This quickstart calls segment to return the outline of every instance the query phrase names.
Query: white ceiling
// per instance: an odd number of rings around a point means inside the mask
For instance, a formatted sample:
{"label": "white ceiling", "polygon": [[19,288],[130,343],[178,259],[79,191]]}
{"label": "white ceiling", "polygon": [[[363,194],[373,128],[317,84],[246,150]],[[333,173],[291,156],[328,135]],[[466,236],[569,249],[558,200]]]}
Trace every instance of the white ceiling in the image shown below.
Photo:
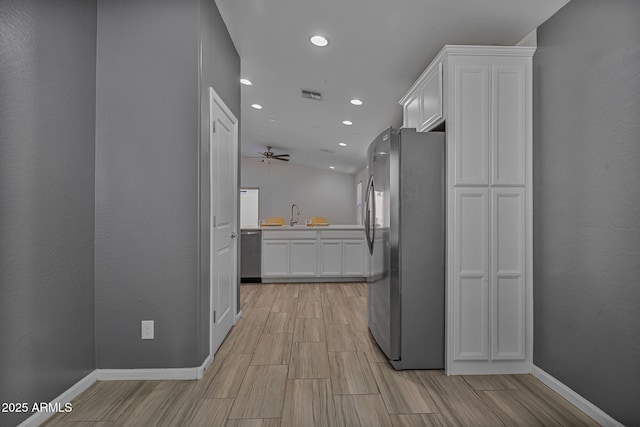
{"label": "white ceiling", "polygon": [[[251,157],[271,146],[277,154],[285,152],[291,154],[291,163],[328,169],[333,164],[338,172],[355,173],[365,167],[367,146],[386,126],[401,126],[401,108],[398,101],[445,44],[491,45],[513,45],[565,5],[567,0],[229,0],[215,0],[241,58],[241,76],[253,81],[253,86],[241,86],[241,139],[242,155]],[[329,47],[319,48],[310,44],[309,35],[323,34],[330,39]],[[302,88],[323,91],[323,101],[303,99],[299,93]],[[360,98],[365,104],[357,108],[348,102],[353,98]],[[263,110],[252,109],[252,103],[262,104]],[[353,120],[353,126],[342,125],[343,120]],[[348,144],[345,149],[336,144],[342,141]]]}

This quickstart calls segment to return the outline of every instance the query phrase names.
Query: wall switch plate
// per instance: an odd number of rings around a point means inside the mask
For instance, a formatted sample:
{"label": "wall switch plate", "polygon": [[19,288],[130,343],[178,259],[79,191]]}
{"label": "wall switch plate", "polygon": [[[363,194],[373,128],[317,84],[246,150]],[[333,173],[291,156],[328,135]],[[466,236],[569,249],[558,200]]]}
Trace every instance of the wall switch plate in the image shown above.
{"label": "wall switch plate", "polygon": [[142,320],[141,323],[141,339],[154,339],[154,321],[152,320]]}

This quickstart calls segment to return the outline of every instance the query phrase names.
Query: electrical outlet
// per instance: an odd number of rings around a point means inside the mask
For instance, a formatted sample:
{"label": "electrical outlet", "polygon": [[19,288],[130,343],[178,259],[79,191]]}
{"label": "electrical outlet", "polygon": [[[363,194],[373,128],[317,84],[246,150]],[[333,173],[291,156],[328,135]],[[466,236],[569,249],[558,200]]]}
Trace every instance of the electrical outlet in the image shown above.
{"label": "electrical outlet", "polygon": [[154,339],[154,321],[152,320],[142,320],[141,323],[141,339]]}

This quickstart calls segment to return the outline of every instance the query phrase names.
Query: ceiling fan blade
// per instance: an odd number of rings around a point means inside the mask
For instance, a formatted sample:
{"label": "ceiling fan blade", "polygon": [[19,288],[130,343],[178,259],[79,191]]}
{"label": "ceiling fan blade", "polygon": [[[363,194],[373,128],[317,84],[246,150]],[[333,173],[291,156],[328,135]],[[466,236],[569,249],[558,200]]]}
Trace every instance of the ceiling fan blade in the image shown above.
{"label": "ceiling fan blade", "polygon": [[275,158],[274,156],[275,159],[283,161],[287,161],[288,163],[289,159],[285,158],[281,158],[276,156]]}
{"label": "ceiling fan blade", "polygon": [[287,154],[282,154],[278,155],[274,155],[273,157],[277,158],[284,157],[288,157],[291,155]]}

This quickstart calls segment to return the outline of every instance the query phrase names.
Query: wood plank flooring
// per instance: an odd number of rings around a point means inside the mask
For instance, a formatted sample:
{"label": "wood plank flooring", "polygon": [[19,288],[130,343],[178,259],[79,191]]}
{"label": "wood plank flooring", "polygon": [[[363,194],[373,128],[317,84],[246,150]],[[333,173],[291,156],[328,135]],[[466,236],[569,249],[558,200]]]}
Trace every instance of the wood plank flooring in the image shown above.
{"label": "wood plank flooring", "polygon": [[327,427],[507,426],[598,426],[595,422],[530,375],[447,376],[441,371],[394,371],[369,334],[366,322],[366,283],[329,283],[325,284],[241,284],[242,318],[232,330],[217,353],[212,364],[201,381],[120,381],[98,382],[75,399],[72,413],[54,415],[45,426],[120,426]]}

